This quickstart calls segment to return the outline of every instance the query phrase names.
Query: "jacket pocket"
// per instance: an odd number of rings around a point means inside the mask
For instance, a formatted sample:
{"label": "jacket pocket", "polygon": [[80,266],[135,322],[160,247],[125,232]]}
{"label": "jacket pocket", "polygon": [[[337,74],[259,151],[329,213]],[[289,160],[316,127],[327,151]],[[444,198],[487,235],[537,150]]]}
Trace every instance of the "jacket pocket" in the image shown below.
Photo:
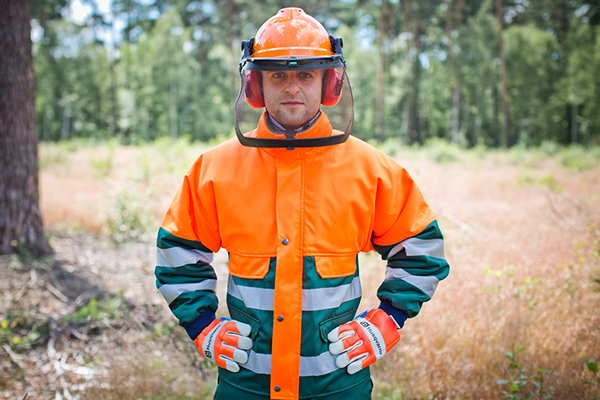
{"label": "jacket pocket", "polygon": [[352,320],[353,316],[354,316],[355,310],[351,310],[334,316],[323,321],[319,324],[319,330],[321,338],[325,343],[328,343],[327,335],[335,328],[339,326]]}
{"label": "jacket pocket", "polygon": [[230,312],[230,317],[234,320],[242,322],[247,324],[251,326],[251,332],[249,336],[252,340],[255,340],[260,328],[260,321],[255,317],[251,315],[247,312],[233,305],[228,304],[229,314]]}
{"label": "jacket pocket", "polygon": [[259,256],[255,257],[238,255],[230,252],[229,257],[228,271],[232,275],[240,278],[251,279],[263,279],[267,274],[269,270],[270,257],[263,257]]}
{"label": "jacket pocket", "polygon": [[343,255],[341,256],[315,256],[315,263],[317,272],[321,278],[325,279],[330,278],[335,278],[346,277],[354,274],[357,266],[356,261],[356,255]]}

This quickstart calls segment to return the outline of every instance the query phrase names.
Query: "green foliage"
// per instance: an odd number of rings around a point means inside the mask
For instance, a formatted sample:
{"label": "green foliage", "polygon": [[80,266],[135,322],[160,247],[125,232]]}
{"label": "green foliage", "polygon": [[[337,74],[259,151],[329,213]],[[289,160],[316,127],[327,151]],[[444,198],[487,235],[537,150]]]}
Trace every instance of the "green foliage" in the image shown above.
{"label": "green foliage", "polygon": [[533,374],[518,362],[518,354],[524,351],[526,348],[516,348],[514,341],[511,345],[511,351],[505,353],[508,363],[506,370],[507,378],[497,380],[496,383],[507,389],[502,390],[505,399],[510,400],[527,400],[531,399],[536,400],[545,400],[553,398],[552,392],[544,387],[544,383],[545,377],[549,375],[551,371],[545,371],[541,368],[537,368]]}
{"label": "green foliage", "polygon": [[484,275],[490,275],[496,278],[500,281],[497,285],[481,289],[480,292],[487,293],[504,291],[511,294],[515,302],[525,304],[529,311],[533,311],[538,303],[537,293],[538,294],[540,285],[544,282],[544,278],[534,277],[525,277],[522,281],[518,281],[517,278],[513,272],[515,268],[514,265],[508,265],[500,270],[488,269],[483,270]]}
{"label": "green foliage", "polygon": [[97,300],[93,298],[86,304],[78,308],[75,313],[64,318],[62,321],[79,324],[86,324],[94,322],[109,322],[125,318],[127,314],[127,303],[124,298],[122,293],[117,294],[119,295],[108,297],[103,297]]}
{"label": "green foliage", "polygon": [[524,146],[537,145],[546,140],[555,138],[559,135],[560,127],[557,117],[561,115],[561,107],[560,94],[556,83],[561,79],[561,72],[559,62],[553,55],[559,53],[559,47],[555,36],[546,31],[531,24],[523,26],[512,26],[506,30],[505,35],[507,66],[511,110],[510,115],[516,130],[512,141]]}
{"label": "green foliage", "polygon": [[160,165],[160,170],[181,174],[185,172],[199,155],[201,150],[192,146],[191,137],[187,135],[178,138],[166,137],[160,137],[148,145],[162,158]]}
{"label": "green foliage", "polygon": [[575,145],[564,148],[558,155],[559,164],[571,170],[580,171],[593,168],[600,164],[600,147],[596,146],[589,148],[585,148],[584,146]]}
{"label": "green foliage", "polygon": [[153,338],[165,338],[170,337],[178,326],[174,321],[169,321],[165,323],[154,322],[153,327]]}
{"label": "green foliage", "polygon": [[[220,135],[231,135],[233,123],[233,105],[240,86],[238,70],[240,40],[254,36],[258,27],[284,3],[269,2],[221,7],[216,2],[163,1],[154,4],[126,1],[116,2],[108,14],[96,13],[80,25],[60,15],[67,2],[57,2],[51,11],[34,2],[34,18],[40,18],[34,45],[34,69],[36,76],[36,102],[41,140],[62,141],[72,138],[99,138],[116,137],[129,144],[151,141],[162,136],[179,137],[187,134],[194,140],[208,141]],[[450,139],[453,112],[458,111],[458,144],[463,147],[483,146],[498,147],[502,144],[500,92],[499,31],[492,0],[464,3],[460,20],[457,7],[449,7],[452,29],[448,38],[445,10],[438,2],[317,2],[313,0],[304,3],[305,10],[319,19],[333,35],[344,37],[344,52],[355,101],[354,134],[364,140],[396,138],[406,144],[421,143],[431,138]],[[504,40],[507,66],[510,143],[533,147],[545,143],[600,144],[600,76],[600,31],[597,8],[577,0],[563,4],[538,2],[506,5]],[[122,34],[107,39],[104,30],[115,20],[126,21]],[[385,95],[382,102],[377,101],[380,87]],[[457,73],[451,74],[451,59]]]}
{"label": "green foliage", "polygon": [[40,149],[39,156],[39,168],[43,170],[56,165],[60,165],[65,166],[65,157],[67,153],[67,146],[61,143],[53,143],[51,144],[45,145]]}
{"label": "green foliage", "polygon": [[401,140],[397,138],[389,138],[384,142],[380,144],[376,142],[372,143],[374,145],[380,150],[386,154],[392,157],[398,156],[400,152],[405,149],[410,148],[403,144]]}
{"label": "green foliage", "polygon": [[562,193],[563,189],[562,185],[556,180],[553,174],[547,174],[542,177],[538,178],[530,174],[522,174],[517,177],[517,186],[541,186],[546,187],[553,192],[558,193]]}
{"label": "green foliage", "polygon": [[425,146],[427,153],[429,159],[438,163],[444,163],[449,162],[460,161],[463,156],[462,152],[458,146],[439,139],[432,139],[427,142]]}
{"label": "green foliage", "polygon": [[119,190],[114,195],[114,204],[109,210],[106,217],[106,229],[111,238],[117,243],[122,243],[131,240],[138,240],[146,233],[152,222],[150,207],[150,203],[148,194],[142,195],[126,190]]}
{"label": "green foliage", "polygon": [[592,385],[600,385],[600,374],[597,362],[591,361],[587,357],[586,362],[586,369],[589,374],[590,374],[591,378],[591,380],[583,382],[585,383],[583,384]]}
{"label": "green foliage", "polygon": [[113,159],[114,153],[110,150],[106,155],[93,158],[89,161],[94,175],[96,178],[101,179],[106,178],[110,174],[113,169]]}
{"label": "green foliage", "polygon": [[39,338],[43,332],[47,330],[47,324],[35,320],[32,316],[27,313],[21,312],[10,313],[5,317],[0,318],[0,345],[7,344],[14,351],[23,351],[31,348],[35,340]]}

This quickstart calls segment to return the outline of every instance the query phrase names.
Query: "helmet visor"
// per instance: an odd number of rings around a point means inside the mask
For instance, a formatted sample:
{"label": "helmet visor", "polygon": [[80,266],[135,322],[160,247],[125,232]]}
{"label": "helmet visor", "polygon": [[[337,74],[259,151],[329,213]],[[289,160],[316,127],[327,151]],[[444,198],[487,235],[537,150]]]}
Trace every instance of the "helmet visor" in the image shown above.
{"label": "helmet visor", "polygon": [[[284,147],[288,148],[328,146],[344,142],[350,134],[353,120],[353,98],[349,80],[344,65],[340,62],[334,68],[330,58],[297,59],[272,59],[246,63],[240,69],[241,85],[235,108],[235,127],[238,138],[243,145],[254,147]],[[310,130],[311,125],[324,113],[332,128],[332,132]],[[255,131],[264,113],[270,133],[267,137],[256,135]]]}

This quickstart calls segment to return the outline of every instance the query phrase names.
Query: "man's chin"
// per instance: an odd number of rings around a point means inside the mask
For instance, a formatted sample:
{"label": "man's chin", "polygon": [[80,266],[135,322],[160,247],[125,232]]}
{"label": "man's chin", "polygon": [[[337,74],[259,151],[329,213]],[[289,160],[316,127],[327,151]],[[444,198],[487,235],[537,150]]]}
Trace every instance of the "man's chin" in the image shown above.
{"label": "man's chin", "polygon": [[307,123],[310,119],[311,118],[299,117],[296,118],[290,117],[286,118],[284,118],[278,119],[276,118],[279,123],[285,127],[290,129],[294,129],[303,125]]}

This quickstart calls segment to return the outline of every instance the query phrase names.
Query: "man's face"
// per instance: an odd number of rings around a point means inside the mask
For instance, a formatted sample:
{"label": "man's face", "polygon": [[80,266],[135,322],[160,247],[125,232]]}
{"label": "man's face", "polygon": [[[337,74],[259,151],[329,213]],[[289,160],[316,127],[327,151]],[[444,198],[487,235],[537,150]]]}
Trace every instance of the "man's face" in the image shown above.
{"label": "man's face", "polygon": [[323,70],[313,70],[309,71],[262,71],[262,84],[265,107],[272,117],[287,128],[295,128],[307,122],[316,115],[320,108],[321,100],[322,74]]}

